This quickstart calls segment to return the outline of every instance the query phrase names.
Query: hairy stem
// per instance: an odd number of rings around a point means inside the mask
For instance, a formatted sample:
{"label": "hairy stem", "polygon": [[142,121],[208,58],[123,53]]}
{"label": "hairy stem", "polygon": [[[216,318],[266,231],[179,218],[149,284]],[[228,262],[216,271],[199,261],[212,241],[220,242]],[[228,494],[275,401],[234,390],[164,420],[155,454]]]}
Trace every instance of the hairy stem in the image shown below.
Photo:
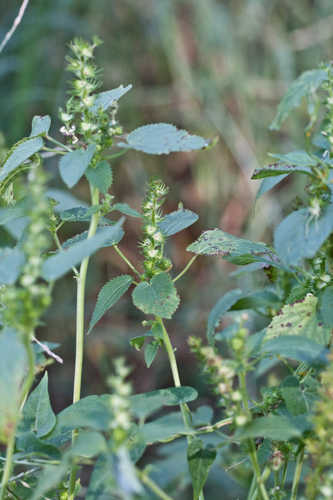
{"label": "hairy stem", "polygon": [[296,465],[294,475],[290,500],[296,500],[297,498],[297,493],[300,480],[301,476],[304,459],[304,446],[302,446],[297,456]]}
{"label": "hairy stem", "polygon": [[[85,300],[85,291],[86,279],[89,261],[89,257],[86,257],[81,263],[79,274],[77,277],[77,295],[76,318],[76,338],[75,361],[74,387],[73,392],[73,404],[80,400],[81,392],[82,374],[84,347],[84,322]],[[98,212],[93,214],[91,219],[87,238],[92,238],[95,234],[97,229],[100,216]],[[68,499],[73,500],[76,478],[76,467],[73,466],[70,474],[69,493]],[[99,201],[99,190],[90,186],[91,192],[91,205],[97,205]],[[72,434],[72,441],[74,444],[77,434],[76,429]]]}

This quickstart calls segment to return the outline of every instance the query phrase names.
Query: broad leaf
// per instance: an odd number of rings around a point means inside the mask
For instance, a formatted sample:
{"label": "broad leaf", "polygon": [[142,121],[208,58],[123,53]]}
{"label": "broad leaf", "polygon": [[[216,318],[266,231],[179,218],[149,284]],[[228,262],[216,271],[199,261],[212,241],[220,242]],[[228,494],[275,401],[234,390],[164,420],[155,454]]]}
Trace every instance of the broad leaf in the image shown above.
{"label": "broad leaf", "polygon": [[92,159],[95,152],[96,147],[94,144],[90,144],[86,149],[82,149],[70,152],[61,157],[59,164],[60,175],[67,186],[70,188],[77,184],[77,183],[83,175],[88,167]]}
{"label": "broad leaf", "polygon": [[283,220],[276,229],[274,235],[274,245],[277,252],[280,257],[286,264],[295,266],[299,265],[304,258],[313,258],[321,246],[333,231],[333,205],[329,205],[323,212],[321,216],[312,221],[309,212],[307,208],[301,209],[292,213]]}
{"label": "broad leaf", "polygon": [[69,460],[65,455],[65,458],[61,461],[59,465],[48,465],[44,468],[39,476],[37,485],[34,489],[31,496],[30,500],[40,500],[46,494],[51,490],[58,486],[61,481],[68,471],[69,465]]}
{"label": "broad leaf", "polygon": [[185,151],[189,151],[201,149],[209,145],[208,141],[199,136],[191,135],[184,130],[179,130],[173,125],[165,123],[160,123],[156,124],[151,124],[139,127],[126,136],[126,143],[118,143],[118,146],[125,147],[151,154],[168,154],[172,152]]}
{"label": "broad leaf", "polygon": [[160,346],[160,342],[156,340],[154,340],[148,344],[145,348],[144,353],[144,358],[148,369],[152,364],[156,356]]}
{"label": "broad leaf", "polygon": [[50,198],[55,200],[58,204],[54,207],[56,212],[60,212],[68,209],[75,208],[79,206],[86,207],[88,208],[88,204],[83,201],[79,200],[70,193],[70,192],[59,189],[48,189],[46,192],[46,196]]}
{"label": "broad leaf", "polygon": [[35,433],[31,432],[27,432],[23,434],[19,434],[16,443],[16,449],[22,452],[26,455],[36,455],[39,459],[41,455],[49,459],[54,460],[58,460],[61,458],[61,454],[57,447],[47,443],[43,440],[38,438]]}
{"label": "broad leaf", "polygon": [[283,122],[294,108],[299,106],[303,97],[310,95],[329,77],[327,71],[319,69],[320,70],[315,70],[307,71],[300,75],[291,85],[279,105],[277,113],[270,127],[271,130],[279,130]]}
{"label": "broad leaf", "polygon": [[0,250],[0,285],[10,285],[15,283],[20,274],[22,268],[25,262],[25,256],[23,252],[17,248],[4,248]]}
{"label": "broad leaf", "polygon": [[133,280],[131,276],[127,275],[124,275],[116,277],[103,286],[98,296],[97,301],[89,326],[88,333],[90,333],[92,329],[101,318],[122,296],[126,292],[130,286]]}
{"label": "broad leaf", "polygon": [[86,500],[102,500],[113,499],[116,489],[116,481],[114,475],[114,459],[111,453],[104,453],[97,460],[92,473],[90,480],[89,486],[86,493]]}
{"label": "broad leaf", "polygon": [[23,408],[23,416],[19,426],[19,432],[22,433],[32,431],[36,434],[37,437],[42,437],[50,433],[56,424],[56,418],[51,406],[48,390],[48,375],[46,371],[44,376],[38,385],[30,395]]}
{"label": "broad leaf", "polygon": [[200,495],[206,482],[210,468],[214,462],[216,457],[216,450],[210,446],[205,446],[201,439],[195,438],[189,444],[187,454],[189,468],[192,480],[193,492],[193,500],[199,500]]}
{"label": "broad leaf", "polygon": [[306,413],[308,410],[303,392],[300,387],[297,377],[291,376],[287,376],[284,380],[280,387],[281,393],[287,409],[290,414],[294,416],[300,415]]}
{"label": "broad leaf", "polygon": [[114,89],[96,94],[93,106],[91,107],[91,111],[96,113],[100,107],[103,111],[107,109],[117,101],[132,88],[131,83],[125,87],[122,85]]}
{"label": "broad leaf", "polygon": [[19,407],[21,395],[21,388],[23,380],[26,375],[27,365],[27,360],[26,351],[23,345],[19,339],[19,335],[13,330],[8,328],[4,330],[0,333],[0,442],[6,443],[12,432],[15,428],[15,423],[18,416]]}
{"label": "broad leaf", "polygon": [[277,154],[271,154],[269,155],[277,160],[277,162],[255,170],[251,179],[259,179],[274,176],[280,176],[284,174],[288,175],[294,172],[304,173],[312,176],[313,174],[311,168],[316,166],[319,161],[315,158],[302,150],[300,151],[296,151],[281,155]]}
{"label": "broad leaf", "polygon": [[266,417],[260,417],[256,419],[237,431],[235,435],[235,439],[243,439],[260,437],[280,441],[288,441],[293,438],[302,436],[302,432],[293,420],[280,416],[271,415]]}
{"label": "broad leaf", "polygon": [[75,243],[65,250],[61,250],[57,253],[46,260],[43,265],[42,274],[45,279],[49,281],[57,279],[65,274],[74,266],[81,262],[85,258],[91,255],[100,248],[106,245],[111,246],[119,242],[124,234],[121,225],[121,221],[114,225],[104,228],[94,236],[88,239]]}
{"label": "broad leaf", "polygon": [[214,344],[214,334],[217,327],[223,316],[240,298],[244,296],[243,292],[239,289],[235,289],[226,293],[225,295],[220,298],[211,311],[208,318],[207,328],[206,332],[209,344]]}
{"label": "broad leaf", "polygon": [[301,335],[284,335],[282,336],[276,337],[263,343],[260,347],[260,353],[262,354],[277,355],[282,358],[291,359],[298,361],[316,365],[325,365],[327,361],[326,355],[328,351],[321,345]]}
{"label": "broad leaf", "polygon": [[150,282],[143,282],[136,286],[132,295],[134,305],[146,314],[152,314],[164,318],[169,319],[172,317],[178,306],[180,301],[177,291],[169,274],[165,273],[160,273],[152,278]]}
{"label": "broad leaf", "polygon": [[100,162],[94,167],[89,166],[85,173],[85,174],[89,182],[101,192],[101,193],[106,194],[111,186],[113,181],[113,177],[112,170],[108,162],[104,160]]}
{"label": "broad leaf", "polygon": [[274,188],[277,185],[290,174],[281,174],[283,175],[279,175],[272,177],[268,177],[263,179],[256,195],[256,200],[267,192]]}
{"label": "broad leaf", "polygon": [[164,217],[162,221],[159,223],[159,227],[162,233],[166,236],[170,236],[175,234],[190,226],[198,220],[199,216],[190,210],[184,209],[179,209],[179,210],[172,212]]}
{"label": "broad leaf", "polygon": [[60,211],[59,217],[60,215],[61,220],[69,222],[77,222],[90,221],[92,215],[98,212],[99,208],[98,206],[93,206],[88,208],[82,207],[76,207],[65,210],[61,212]]}
{"label": "broad leaf", "polygon": [[142,431],[144,437],[145,443],[151,445],[157,442],[167,442],[171,440],[179,434],[184,435],[192,434],[194,430],[189,430],[184,424],[181,413],[179,412],[173,412],[159,418],[151,422],[145,424]]}
{"label": "broad leaf", "polygon": [[274,316],[269,326],[267,327],[266,340],[272,339],[284,335],[299,335],[307,338],[319,344],[326,345],[329,343],[331,335],[331,329],[324,326],[322,322],[320,322],[316,311],[318,300],[315,296],[309,293],[305,298],[294,303],[285,305],[278,314]]}
{"label": "broad leaf", "polygon": [[46,115],[44,116],[34,116],[32,122],[32,130],[30,136],[30,137],[34,137],[40,135],[47,135],[51,124],[51,120],[50,116]]}
{"label": "broad leaf", "polygon": [[140,419],[145,418],[164,406],[174,406],[192,401],[196,399],[198,395],[197,391],[191,387],[183,386],[182,387],[163,389],[157,390],[150,392],[135,395],[130,397],[131,406],[133,413]]}
{"label": "broad leaf", "polygon": [[7,155],[6,159],[0,171],[0,183],[12,172],[20,165],[43,147],[43,141],[41,137],[35,137],[33,138],[27,138],[22,140],[13,146]]}
{"label": "broad leaf", "polygon": [[123,214],[126,215],[134,217],[141,218],[142,216],[139,212],[131,207],[126,203],[117,203],[112,206],[112,211],[118,211]]}
{"label": "broad leaf", "polygon": [[325,326],[333,328],[333,285],[330,285],[323,290],[319,297],[319,312],[320,318],[323,322]]}
{"label": "broad leaf", "polygon": [[89,430],[91,431],[80,431],[71,449],[71,454],[74,455],[89,458],[93,457],[107,451],[107,446],[104,436],[99,432]]}

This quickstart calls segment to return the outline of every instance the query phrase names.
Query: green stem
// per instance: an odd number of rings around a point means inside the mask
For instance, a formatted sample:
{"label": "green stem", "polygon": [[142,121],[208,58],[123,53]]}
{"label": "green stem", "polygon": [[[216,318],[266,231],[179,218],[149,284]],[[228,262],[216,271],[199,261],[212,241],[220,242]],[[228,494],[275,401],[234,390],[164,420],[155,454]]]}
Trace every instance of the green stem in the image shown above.
{"label": "green stem", "polygon": [[298,454],[296,462],[296,466],[295,470],[294,475],[290,500],[296,500],[297,498],[297,493],[300,480],[301,476],[304,459],[304,446],[302,446]]}
{"label": "green stem", "polygon": [[186,273],[193,263],[197,258],[198,257],[196,254],[195,256],[190,259],[190,260],[184,268],[173,280],[173,282],[175,282],[179,279]]}
{"label": "green stem", "polygon": [[113,245],[113,247],[118,254],[127,264],[131,270],[141,278],[141,274],[123,253],[119,248],[118,245]]}
{"label": "green stem", "polygon": [[73,150],[69,147],[67,145],[63,144],[55,139],[51,137],[48,135],[46,135],[45,138],[51,142],[52,142],[62,148],[68,151],[68,152],[72,152]]}
{"label": "green stem", "polygon": [[31,343],[31,335],[26,335],[24,339],[24,343],[26,350],[28,362],[28,373],[24,384],[19,402],[19,406],[20,410],[17,415],[12,429],[11,430],[11,434],[8,440],[6,452],[6,459],[3,472],[1,484],[0,496],[0,500],[4,500],[6,496],[7,485],[10,478],[13,466],[13,458],[15,447],[15,437],[17,425],[19,421],[21,412],[25,401],[32,385],[34,380],[35,358],[33,349]]}
{"label": "green stem", "polygon": [[[56,245],[59,250],[63,250],[63,248],[59,239],[57,232],[53,232],[54,242],[55,240]],[[79,274],[78,270],[73,265],[72,269],[74,273],[75,276],[78,276]]]}
{"label": "green stem", "polygon": [[[75,361],[74,386],[73,393],[73,404],[80,400],[81,392],[82,374],[84,345],[84,321],[85,299],[85,291],[86,279],[89,261],[89,257],[86,257],[81,263],[80,270],[77,279],[77,295],[76,318],[76,338]],[[98,212],[93,214],[91,219],[87,238],[89,239],[95,235],[98,225],[100,215]],[[73,500],[75,487],[77,467],[73,465],[70,476],[68,500]],[[91,192],[91,205],[97,205],[99,201],[99,190],[90,186]],[[72,443],[74,443],[77,436],[77,430],[74,430],[72,434]]]}
{"label": "green stem", "polygon": [[164,500],[174,500],[160,488],[145,472],[137,469],[136,471],[138,476],[143,483],[154,493],[161,499]]}

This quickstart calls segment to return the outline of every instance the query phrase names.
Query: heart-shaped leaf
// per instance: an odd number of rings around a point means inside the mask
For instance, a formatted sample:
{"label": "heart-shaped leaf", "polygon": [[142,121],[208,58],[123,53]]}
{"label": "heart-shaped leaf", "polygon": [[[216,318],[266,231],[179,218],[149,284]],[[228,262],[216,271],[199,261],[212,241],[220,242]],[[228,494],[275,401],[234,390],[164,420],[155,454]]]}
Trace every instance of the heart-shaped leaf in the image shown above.
{"label": "heart-shaped leaf", "polygon": [[150,282],[141,282],[134,290],[132,296],[134,305],[146,314],[152,314],[163,318],[170,319],[178,307],[180,300],[177,291],[169,274],[165,273],[160,273],[152,278]]}

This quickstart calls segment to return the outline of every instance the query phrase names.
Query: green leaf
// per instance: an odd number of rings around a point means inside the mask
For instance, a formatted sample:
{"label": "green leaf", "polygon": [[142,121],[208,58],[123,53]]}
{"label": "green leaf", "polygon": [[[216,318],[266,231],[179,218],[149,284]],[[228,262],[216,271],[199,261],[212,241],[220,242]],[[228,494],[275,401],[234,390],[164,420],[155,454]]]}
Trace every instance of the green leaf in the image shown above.
{"label": "green leaf", "polygon": [[328,362],[326,357],[327,351],[323,346],[301,335],[283,335],[264,342],[260,347],[260,353],[272,355],[277,355],[287,359],[292,359],[298,361],[316,365],[324,365]]}
{"label": "green leaf", "polygon": [[293,212],[282,221],[276,229],[274,235],[274,245],[277,252],[280,257],[287,265],[298,266],[304,258],[313,258],[317,252],[325,241],[333,231],[333,205],[329,205],[323,212],[321,216],[311,221],[310,214],[307,208],[302,209]]}
{"label": "green leaf", "polygon": [[51,124],[51,120],[50,116],[46,115],[44,116],[34,116],[32,122],[32,130],[30,136],[30,137],[34,137],[40,135],[47,135]]}
{"label": "green leaf", "polygon": [[271,130],[279,130],[283,122],[294,108],[298,107],[301,103],[302,98],[315,92],[320,85],[328,78],[328,74],[326,70],[310,70],[312,71],[307,71],[300,75],[291,85],[279,105],[277,113],[270,127]]}
{"label": "green leaf", "polygon": [[33,431],[38,438],[45,436],[50,433],[56,424],[56,417],[52,409],[48,391],[48,375],[46,371],[44,376],[38,385],[30,395],[25,404],[23,410],[23,415],[18,429],[20,433],[31,431]]}
{"label": "green leaf", "polygon": [[151,445],[158,442],[167,442],[173,439],[177,434],[187,435],[192,434],[194,430],[189,430],[184,424],[181,413],[179,412],[173,412],[159,418],[151,422],[144,424],[142,431],[145,443]]}
{"label": "green leaf", "polygon": [[326,287],[320,294],[319,297],[319,314],[320,318],[323,322],[326,327],[333,328],[333,285],[331,285]]}
{"label": "green leaf", "polygon": [[104,228],[94,236],[88,239],[75,243],[65,250],[61,250],[47,259],[44,263],[42,269],[43,278],[49,281],[57,279],[65,274],[74,266],[81,262],[85,258],[91,255],[100,248],[108,244],[107,246],[112,246],[120,241],[124,233],[121,227],[122,220],[114,225]]}
{"label": "green leaf", "polygon": [[67,459],[66,455],[59,465],[48,465],[44,468],[39,477],[37,486],[33,490],[31,498],[28,500],[39,500],[48,492],[56,487],[62,480],[68,471],[69,466],[70,466],[68,458]]}
{"label": "green leaf", "polygon": [[144,344],[144,343],[147,338],[151,339],[152,336],[153,338],[163,340],[163,333],[162,329],[158,323],[158,327],[156,327],[154,323],[152,330],[145,333],[145,334],[134,337],[130,339],[130,345],[135,348],[135,349],[140,350]]}
{"label": "green leaf", "polygon": [[96,113],[100,107],[104,111],[114,104],[125,94],[132,88],[131,83],[125,87],[122,85],[114,89],[107,91],[102,92],[95,95],[95,100],[93,106],[90,108],[93,113]]}
{"label": "green leaf", "polygon": [[142,218],[142,215],[136,210],[132,208],[126,203],[117,203],[112,206],[112,211],[118,211],[123,214],[126,215],[139,218]]}
{"label": "green leaf", "polygon": [[273,259],[274,256],[271,250],[263,243],[257,243],[244,239],[236,237],[219,229],[215,229],[204,232],[198,239],[187,248],[187,250],[196,254],[211,255],[220,255],[227,260],[233,263],[241,265],[247,264],[258,261],[266,261],[272,265],[279,266]]}
{"label": "green leaf", "polygon": [[0,251],[0,285],[9,285],[14,284],[19,276],[26,259],[23,252],[17,248],[2,248]]}
{"label": "green leaf", "polygon": [[280,441],[288,441],[293,438],[297,437],[301,437],[302,433],[298,426],[293,421],[293,420],[283,416],[269,415],[271,416],[257,418],[242,428],[237,430],[235,437],[237,439],[244,439],[260,437]]}
{"label": "green leaf", "polygon": [[184,130],[179,130],[173,125],[165,123],[160,123],[156,124],[151,124],[139,127],[126,136],[127,143],[118,143],[118,146],[125,147],[151,154],[168,154],[172,152],[197,150],[208,146],[209,142],[199,136],[189,134]]}
{"label": "green leaf", "polygon": [[268,177],[263,179],[256,195],[256,200],[257,200],[263,195],[267,192],[274,188],[277,185],[290,174],[283,174],[281,175],[277,175],[273,177]]}
{"label": "green leaf", "polygon": [[102,453],[107,451],[107,445],[105,439],[101,433],[96,431],[80,431],[71,449],[71,454],[82,457],[91,458]]}
{"label": "green leaf", "polygon": [[303,392],[302,391],[297,377],[291,376],[287,376],[284,380],[280,387],[281,393],[287,409],[291,415],[295,416],[303,414],[307,412],[308,410]]}
{"label": "green leaf", "polygon": [[276,176],[282,177],[281,174],[289,175],[290,174],[296,172],[307,174],[313,176],[311,168],[317,165],[318,161],[315,157],[311,156],[305,151],[301,150],[302,151],[296,151],[281,155],[277,154],[270,154],[270,156],[278,160],[278,163],[270,164],[260,169],[256,169],[253,174],[252,179],[259,179],[267,177]]}
{"label": "green leaf", "polygon": [[43,141],[41,137],[35,137],[33,138],[26,138],[15,144],[11,149],[7,155],[6,159],[0,171],[0,182],[4,181],[8,175],[16,169],[20,165],[43,147]]}
{"label": "green leaf", "polygon": [[206,332],[209,344],[214,344],[214,336],[215,330],[223,316],[240,298],[244,296],[244,293],[239,289],[235,289],[228,292],[220,298],[211,311],[208,318],[207,328]]}
{"label": "green leaf", "polygon": [[106,160],[103,160],[94,167],[89,166],[86,171],[85,174],[89,182],[101,192],[101,193],[106,194],[111,186],[113,181],[113,177],[112,170],[109,164]]}
{"label": "green leaf", "polygon": [[117,484],[123,498],[129,499],[133,498],[132,494],[138,494],[143,493],[143,489],[139,481],[133,464],[130,457],[129,452],[126,447],[122,446],[122,447],[118,449],[116,454],[115,469],[115,475]]}
{"label": "green leaf", "polygon": [[68,209],[61,212],[60,211],[59,217],[60,215],[61,220],[69,222],[75,222],[90,221],[92,215],[98,212],[99,208],[98,206],[93,206],[88,208],[82,207],[77,207]]}
{"label": "green leaf", "polygon": [[163,318],[170,319],[178,307],[180,300],[177,291],[169,274],[165,273],[160,273],[152,278],[150,282],[141,282],[134,290],[132,296],[134,305],[146,314],[152,314]]}
{"label": "green leaf", "polygon": [[190,210],[186,209],[179,209],[179,210],[172,212],[164,217],[162,221],[158,224],[161,231],[165,236],[170,236],[175,234],[190,226],[198,220],[199,216]]}
{"label": "green leaf", "polygon": [[326,327],[320,322],[316,311],[318,300],[315,296],[309,293],[304,299],[285,305],[278,314],[274,316],[269,326],[267,327],[266,340],[272,339],[284,335],[299,335],[307,338],[319,344],[326,345],[329,343],[331,335],[331,329]]}
{"label": "green leaf", "polygon": [[123,275],[115,278],[111,280],[106,284],[103,287],[99,293],[94,311],[89,326],[88,333],[90,333],[92,329],[101,318],[122,296],[126,292],[130,286],[133,280],[131,276],[127,275]]}
{"label": "green leaf", "polygon": [[88,167],[92,159],[96,149],[96,144],[90,144],[86,149],[82,149],[70,152],[61,157],[59,164],[59,168],[61,177],[65,184],[70,188],[77,184],[77,183],[83,175]]}
{"label": "green leaf", "polygon": [[209,470],[216,458],[216,450],[210,446],[205,446],[201,439],[195,437],[189,444],[187,454],[190,474],[192,479],[193,493],[193,500],[199,500],[200,495],[207,480]]}
{"label": "green leaf", "polygon": [[0,442],[6,443],[8,438],[15,427],[15,423],[18,415],[21,393],[22,383],[26,375],[27,365],[27,358],[25,349],[19,338],[19,336],[15,330],[7,328],[0,333]]}
{"label": "green leaf", "polygon": [[116,489],[116,481],[114,475],[114,465],[115,467],[113,456],[109,453],[104,453],[97,460],[92,473],[90,481],[89,486],[86,493],[86,500],[106,500],[114,498],[114,496]]}
{"label": "green leaf", "polygon": [[16,450],[23,452],[24,455],[37,455],[39,459],[41,455],[54,460],[60,460],[61,456],[60,452],[57,447],[50,444],[45,443],[42,439],[38,439],[34,432],[28,432],[19,435],[16,442]]}
{"label": "green leaf", "polygon": [[185,386],[181,387],[156,390],[154,391],[135,395],[130,397],[131,407],[134,414],[139,418],[144,419],[153,413],[158,409],[164,406],[174,406],[192,401],[196,399],[198,395],[197,391],[191,387]]}
{"label": "green leaf", "polygon": [[160,342],[155,340],[154,340],[146,346],[144,352],[144,357],[147,368],[149,368],[152,364],[156,356],[160,346]]}
{"label": "green leaf", "polygon": [[60,212],[68,209],[75,208],[78,206],[87,207],[88,209],[88,205],[83,201],[79,200],[70,193],[70,192],[59,189],[48,189],[46,192],[46,196],[56,201],[58,203],[55,207],[55,212]]}

